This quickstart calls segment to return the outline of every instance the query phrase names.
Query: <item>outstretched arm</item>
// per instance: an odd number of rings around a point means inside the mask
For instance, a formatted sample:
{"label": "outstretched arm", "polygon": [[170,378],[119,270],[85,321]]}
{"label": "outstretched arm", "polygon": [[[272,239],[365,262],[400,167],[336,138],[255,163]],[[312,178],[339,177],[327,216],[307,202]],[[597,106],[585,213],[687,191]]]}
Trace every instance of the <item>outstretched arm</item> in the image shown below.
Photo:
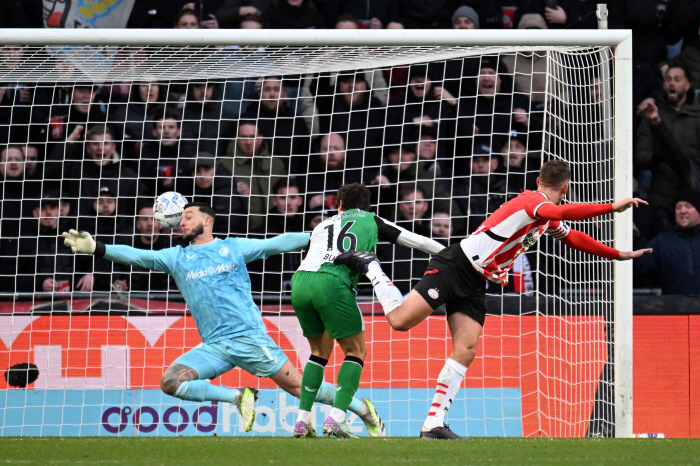
{"label": "outstretched arm", "polygon": [[615,203],[597,204],[585,204],[573,203],[561,205],[555,205],[548,202],[542,204],[533,211],[536,217],[547,220],[582,220],[614,212],[623,212],[628,209],[633,205],[638,207],[638,203],[647,204],[646,201],[636,198],[627,198]]}
{"label": "outstretched arm", "polygon": [[308,245],[310,238],[310,233],[286,233],[269,239],[262,240],[265,244],[267,256],[289,252],[298,250]]}
{"label": "outstretched arm", "polygon": [[377,224],[379,238],[399,245],[418,249],[428,254],[436,254],[442,250],[444,246],[436,241],[426,237],[411,232],[399,226],[380,217],[375,216],[375,221]]}
{"label": "outstretched arm", "polygon": [[609,259],[626,260],[640,257],[644,254],[651,253],[653,249],[646,249],[635,251],[621,251],[607,246],[597,241],[588,235],[578,230],[571,229],[568,234],[559,240],[569,247],[597,256]]}
{"label": "outstretched arm", "polygon": [[68,233],[64,232],[62,235],[64,239],[64,244],[69,247],[75,253],[93,254],[98,258],[102,258],[123,264],[130,265],[136,265],[150,269],[155,269],[155,251],[143,250],[121,245],[106,245],[100,242],[95,242],[91,235],[86,232],[78,232],[70,229]]}

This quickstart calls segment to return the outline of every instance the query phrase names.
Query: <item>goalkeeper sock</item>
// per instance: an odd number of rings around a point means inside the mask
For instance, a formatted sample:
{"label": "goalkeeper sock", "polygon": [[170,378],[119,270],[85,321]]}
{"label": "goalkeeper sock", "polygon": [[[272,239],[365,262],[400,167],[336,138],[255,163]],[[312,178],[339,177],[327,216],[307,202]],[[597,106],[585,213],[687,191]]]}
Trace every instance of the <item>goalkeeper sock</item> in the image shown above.
{"label": "goalkeeper sock", "polygon": [[445,365],[439,375],[437,382],[437,387],[429,413],[423,426],[428,430],[444,425],[444,418],[448,411],[465,375],[467,368],[456,361],[448,358]]}
{"label": "goalkeeper sock", "polygon": [[182,383],[178,388],[174,396],[177,398],[190,401],[217,401],[235,403],[240,399],[241,393],[239,390],[230,388],[223,386],[216,386],[203,380],[190,380]]}
{"label": "goalkeeper sock", "polygon": [[345,415],[350,405],[359,386],[364,363],[361,359],[354,356],[346,356],[346,357],[339,371],[337,380],[338,384],[338,388],[333,405],[333,409],[330,416],[337,422],[341,422],[345,420]]}
{"label": "goalkeeper sock", "polygon": [[[337,391],[336,387],[329,383],[326,382],[322,383],[315,401],[328,405],[333,405]],[[356,414],[361,417],[366,416],[368,412],[368,410],[359,399],[353,398],[348,408],[348,410]]]}
{"label": "goalkeeper sock", "polygon": [[323,382],[325,367],[329,361],[315,355],[311,355],[304,368],[301,385],[300,404],[300,410],[310,412],[317,397],[317,393]]}
{"label": "goalkeeper sock", "polygon": [[397,308],[403,303],[403,297],[401,293],[386,275],[378,262],[374,261],[368,265],[368,271],[366,275],[372,283],[375,293],[383,308],[385,315]]}

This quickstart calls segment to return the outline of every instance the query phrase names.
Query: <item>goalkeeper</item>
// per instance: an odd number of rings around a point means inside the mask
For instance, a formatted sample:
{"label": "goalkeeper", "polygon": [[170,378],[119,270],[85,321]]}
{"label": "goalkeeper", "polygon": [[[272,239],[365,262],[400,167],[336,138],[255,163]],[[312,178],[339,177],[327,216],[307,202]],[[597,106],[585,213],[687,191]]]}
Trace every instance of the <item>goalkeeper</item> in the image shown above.
{"label": "goalkeeper", "polygon": [[581,220],[615,212],[622,212],[645,201],[630,198],[610,204],[561,204],[568,191],[571,173],[567,162],[556,160],[545,163],[541,168],[537,191],[526,191],[504,204],[486,219],[473,234],[459,243],[448,247],[432,258],[423,277],[405,300],[383,272],[375,256],[349,251],[337,257],[334,262],[365,273],[370,280],[392,328],[401,331],[408,331],[430,316],[438,306],[445,304],[448,324],[452,336],[453,350],[438,377],[437,387],[429,413],[421,429],[420,437],[428,439],[465,439],[457,435],[444,424],[444,418],[454,399],[469,366],[475,358],[478,342],[485,320],[485,302],[486,280],[506,286],[509,272],[518,256],[534,245],[542,234],[546,233],[570,247],[600,257],[619,260],[633,259],[653,251],[649,249],[622,252],[604,245],[582,232],[570,228],[563,220]]}
{"label": "goalkeeper", "polygon": [[[248,388],[236,389],[213,385],[207,381],[238,367],[258,377],[269,377],[281,388],[296,397],[300,396],[301,374],[268,335],[260,311],[252,300],[250,279],[245,264],[269,256],[301,249],[309,243],[309,233],[291,233],[264,240],[238,238],[214,239],[212,230],[216,217],[215,211],[206,204],[193,202],[186,205],[182,217],[183,239],[190,244],[185,248],[178,246],[157,251],[143,250],[121,245],[107,245],[95,242],[88,232],[63,232],[64,242],[73,252],[90,254],[116,262],[161,271],[173,276],[190,310],[203,342],[175,360],[161,378],[160,387],[166,394],[189,401],[217,401],[235,403],[242,417],[245,430],[250,432],[255,419],[254,403],[258,391]],[[373,419],[378,418],[369,401],[353,399],[349,408],[364,421],[371,435],[377,429]],[[335,397],[336,387],[326,383],[317,390],[316,399],[324,404],[332,404]]]}
{"label": "goalkeeper", "polygon": [[[292,304],[303,331],[310,344],[312,354],[303,371],[299,416],[294,431],[294,437],[311,437],[317,435],[311,423],[311,409],[316,398],[315,393],[322,385],[325,367],[332,352],[335,339],[346,356],[337,377],[338,391],[329,416],[323,426],[323,433],[340,438],[357,438],[350,430],[345,421],[346,412],[358,388],[366,355],[364,321],[355,299],[355,290],[360,274],[332,262],[336,256],[349,249],[365,252],[373,252],[379,239],[418,249],[430,254],[436,254],[444,248],[440,243],[405,230],[369,212],[370,206],[370,193],[366,186],[356,183],[341,186],[337,194],[338,214],[323,221],[313,230],[308,253],[292,279]],[[384,425],[377,416],[373,421],[377,429],[369,434],[376,436],[384,436]]]}

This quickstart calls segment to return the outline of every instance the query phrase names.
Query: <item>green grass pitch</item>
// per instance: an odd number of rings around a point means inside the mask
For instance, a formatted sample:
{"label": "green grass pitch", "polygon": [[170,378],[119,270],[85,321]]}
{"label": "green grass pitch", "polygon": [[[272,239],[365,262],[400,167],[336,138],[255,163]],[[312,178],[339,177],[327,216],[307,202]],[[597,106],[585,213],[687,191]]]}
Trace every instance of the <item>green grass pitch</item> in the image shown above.
{"label": "green grass pitch", "polygon": [[422,441],[416,438],[363,439],[351,441],[325,438],[309,439],[274,438],[190,437],[164,438],[48,438],[0,438],[0,464],[83,465],[160,465],[168,466],[185,465],[317,465],[340,466],[419,464],[442,465],[551,465],[555,464],[576,465],[659,465],[668,466],[700,464],[700,439],[541,439],[477,438],[467,441]]}

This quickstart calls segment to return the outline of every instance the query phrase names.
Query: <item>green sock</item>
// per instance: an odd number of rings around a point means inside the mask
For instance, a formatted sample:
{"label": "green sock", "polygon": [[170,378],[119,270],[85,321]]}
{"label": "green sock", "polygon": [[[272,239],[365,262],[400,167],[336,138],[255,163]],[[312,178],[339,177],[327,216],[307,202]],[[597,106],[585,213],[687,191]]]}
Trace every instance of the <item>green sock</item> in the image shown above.
{"label": "green sock", "polygon": [[306,411],[311,411],[312,408],[317,395],[318,390],[323,382],[325,367],[328,361],[314,355],[311,355],[304,369],[302,377],[302,384],[300,398],[300,409]]}
{"label": "green sock", "polygon": [[337,382],[338,388],[333,406],[347,413],[348,408],[354,397],[359,385],[363,368],[363,361],[357,357],[351,356],[347,356],[338,374]]}

